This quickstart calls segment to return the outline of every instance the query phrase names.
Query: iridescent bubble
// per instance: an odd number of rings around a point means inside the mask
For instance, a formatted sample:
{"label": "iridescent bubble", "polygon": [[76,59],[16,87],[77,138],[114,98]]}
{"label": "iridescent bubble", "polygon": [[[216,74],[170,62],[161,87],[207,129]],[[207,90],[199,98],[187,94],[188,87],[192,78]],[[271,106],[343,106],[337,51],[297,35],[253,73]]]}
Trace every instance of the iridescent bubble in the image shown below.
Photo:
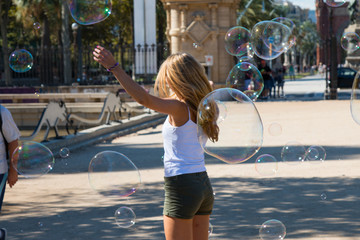
{"label": "iridescent bubble", "polygon": [[326,200],[327,198],[327,197],[326,193],[322,193],[320,196],[321,200]]}
{"label": "iridescent bubble", "polygon": [[63,149],[62,147],[59,151],[59,155],[63,158],[65,158],[69,156],[70,154],[70,150],[68,148],[64,147]]}
{"label": "iridescent bubble", "polygon": [[284,161],[286,163],[293,165],[299,164],[304,160],[305,154],[305,148],[301,143],[294,141],[290,142],[289,142],[282,148],[281,155],[282,161]]}
{"label": "iridescent bubble", "polygon": [[[221,88],[215,90],[204,97],[198,107],[197,123],[198,125],[198,139],[206,153],[227,163],[238,163],[246,161],[256,153],[260,148],[262,144],[263,134],[263,125],[259,114],[252,100],[239,90],[231,88]],[[216,139],[216,134],[206,133],[207,129],[218,129],[219,134]],[[218,121],[219,116],[225,116],[222,121]],[[221,113],[225,108],[227,112],[226,114]],[[220,101],[225,107],[219,104]]]}
{"label": "iridescent bubble", "polygon": [[248,57],[253,59],[255,54],[251,44],[250,42],[247,47],[247,55]]}
{"label": "iridescent bubble", "polygon": [[241,56],[247,53],[247,47],[250,40],[250,32],[249,30],[245,28],[240,26],[235,26],[237,27],[230,28],[226,34],[225,35],[225,48],[228,53],[234,56]]}
{"label": "iridescent bubble", "polygon": [[213,226],[209,221],[209,225],[208,236],[211,236],[213,232]]}
{"label": "iridescent bubble", "polygon": [[38,225],[41,229],[44,225],[43,222],[38,222]]}
{"label": "iridescent bubble", "polygon": [[284,224],[280,221],[275,219],[271,219],[263,223],[259,231],[259,235],[262,240],[272,240],[279,239],[281,240],[285,238],[286,234],[286,228]]}
{"label": "iridescent bubble", "polygon": [[295,34],[293,30],[294,30],[295,26],[294,22],[290,19],[285,17],[278,17],[271,20],[277,22],[278,22],[287,26],[291,31],[291,35],[290,35],[286,44],[284,47],[284,50],[285,52],[289,50],[296,42],[296,38]]}
{"label": "iridescent bubble", "polygon": [[68,5],[72,16],[74,20],[80,24],[85,25],[89,25],[94,24],[100,22],[104,20],[109,16],[110,16],[112,9],[111,0],[90,0],[92,1],[86,0],[66,0],[68,1]]}
{"label": "iridescent bubble", "polygon": [[255,54],[260,58],[266,60],[271,60],[276,58],[282,54],[283,52],[287,50],[288,42],[290,35],[291,37],[291,32],[290,28],[283,24],[275,21],[262,21],[255,24],[251,32],[251,38],[250,42]]}
{"label": "iridescent bubble", "polygon": [[278,165],[277,161],[275,157],[269,154],[262,154],[264,155],[260,155],[255,161],[255,168],[258,173],[263,176],[270,176],[275,175],[278,169]]}
{"label": "iridescent bubble", "polygon": [[276,122],[272,123],[269,126],[268,130],[270,134],[270,135],[275,136],[280,136],[282,132],[282,128],[280,124]]}
{"label": "iridescent bubble", "polygon": [[333,7],[339,7],[345,4],[346,0],[324,0],[324,1],[328,6]]}
{"label": "iridescent bubble", "polygon": [[252,64],[248,62],[240,62],[234,66],[230,72],[226,80],[226,86],[232,88],[237,89],[241,91],[251,99],[255,101],[261,93],[264,87],[264,81],[262,76],[259,70]]}
{"label": "iridescent bubble", "polygon": [[250,57],[246,55],[247,56],[238,57],[238,62],[241,63],[245,62],[250,63],[255,66],[256,66],[255,59],[254,61],[253,57]]}
{"label": "iridescent bubble", "polygon": [[198,48],[200,46],[196,43],[194,43],[192,44],[194,48]]}
{"label": "iridescent bubble", "polygon": [[359,71],[355,76],[353,82],[352,90],[351,94],[350,107],[352,117],[355,122],[360,125],[360,76]]}
{"label": "iridescent bubble", "polygon": [[33,57],[31,54],[31,53],[24,49],[19,49],[14,51],[10,54],[9,61],[9,65],[12,70],[16,72],[22,73],[28,71],[32,68],[33,64]]}
{"label": "iridescent bubble", "polygon": [[354,32],[346,32],[348,33],[344,33],[341,38],[341,45],[344,50],[348,53],[350,53],[354,52],[360,48],[360,38],[358,34]]}
{"label": "iridescent bubble", "polygon": [[97,153],[91,160],[89,164],[88,174],[89,182],[92,188],[97,191],[101,194],[105,196],[109,196],[124,197],[128,196],[134,193],[140,187],[141,183],[141,179],[140,174],[138,169],[135,165],[129,158],[122,154],[114,151],[102,151],[104,152]]}
{"label": "iridescent bubble", "polygon": [[40,23],[36,22],[34,23],[33,24],[33,28],[36,30],[40,29],[41,26]]}
{"label": "iridescent bubble", "polygon": [[116,224],[120,227],[123,228],[128,228],[132,227],[135,223],[136,219],[136,216],[134,212],[131,208],[123,206],[116,210],[114,215]]}
{"label": "iridescent bubble", "polygon": [[325,149],[321,146],[317,146],[313,145],[315,146],[311,146],[306,150],[305,159],[306,160],[312,163],[321,163],[325,161],[326,157],[326,153]]}
{"label": "iridescent bubble", "polygon": [[43,145],[37,142],[29,141],[25,141],[20,144],[15,150],[13,154],[13,164],[18,173],[22,175],[27,178],[34,178],[39,177],[47,173],[52,170],[55,163],[54,157],[50,149]]}

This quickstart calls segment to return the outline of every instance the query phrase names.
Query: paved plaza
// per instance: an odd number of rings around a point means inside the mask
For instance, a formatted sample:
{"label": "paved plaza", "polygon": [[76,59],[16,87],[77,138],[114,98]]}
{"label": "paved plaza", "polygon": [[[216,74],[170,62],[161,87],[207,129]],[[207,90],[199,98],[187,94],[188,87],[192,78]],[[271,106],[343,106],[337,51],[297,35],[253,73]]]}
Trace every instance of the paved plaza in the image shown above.
{"label": "paved plaza", "polygon": [[[208,172],[215,192],[215,207],[210,221],[213,226],[213,232],[210,239],[229,240],[250,240],[259,239],[259,229],[262,223],[270,219],[280,220],[287,228],[286,240],[350,240],[360,239],[360,172],[360,126],[353,121],[350,112],[350,102],[346,100],[314,101],[272,101],[255,103],[263,122],[264,130],[263,146],[257,154],[242,164],[229,165],[207,155],[206,159]],[[57,159],[53,170],[45,176],[34,179],[26,179],[22,177],[13,189],[7,188],[3,210],[0,216],[0,226],[8,229],[8,239],[13,240],[27,239],[46,240],[103,239],[164,239],[162,223],[163,185],[162,148],[161,124],[154,128],[145,129],[133,134],[81,148],[71,152],[69,158]],[[118,151],[129,157],[140,170],[143,188],[127,198],[110,198],[100,195],[90,187],[88,177],[88,165],[94,154],[106,150]],[[316,145],[323,146],[327,154],[327,158],[324,163],[314,164],[307,162],[296,165],[290,165],[280,161],[281,148],[291,141],[298,141],[305,146]],[[262,176],[255,170],[254,163],[258,156],[265,153],[274,155],[279,161],[276,175],[269,177]],[[117,226],[114,219],[114,211],[121,206],[131,207],[137,216],[136,223],[132,228],[124,229]],[[283,128],[280,136],[272,136],[268,131],[271,123],[277,123]]]}

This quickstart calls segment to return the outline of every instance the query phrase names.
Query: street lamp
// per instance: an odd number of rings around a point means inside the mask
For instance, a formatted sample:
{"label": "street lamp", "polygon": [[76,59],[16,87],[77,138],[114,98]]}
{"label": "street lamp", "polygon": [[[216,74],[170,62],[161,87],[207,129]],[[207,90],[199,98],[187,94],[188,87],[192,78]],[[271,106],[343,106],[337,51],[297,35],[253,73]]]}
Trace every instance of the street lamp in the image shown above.
{"label": "street lamp", "polygon": [[76,47],[77,37],[77,33],[78,27],[79,27],[77,23],[72,23],[71,27],[73,31],[72,34],[73,32],[73,39],[74,37],[73,41],[74,57],[74,77],[76,80],[77,76],[77,69],[76,65],[77,61],[77,54]]}

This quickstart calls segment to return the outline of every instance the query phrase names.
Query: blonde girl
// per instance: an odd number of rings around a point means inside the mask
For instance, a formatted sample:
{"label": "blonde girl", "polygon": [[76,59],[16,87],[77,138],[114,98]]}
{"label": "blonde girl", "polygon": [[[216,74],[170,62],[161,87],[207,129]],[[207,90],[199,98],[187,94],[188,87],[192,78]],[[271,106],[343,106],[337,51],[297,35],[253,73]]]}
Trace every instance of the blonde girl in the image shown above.
{"label": "blonde girl", "polygon": [[[197,109],[201,99],[213,90],[207,78],[204,69],[201,64],[190,55],[185,53],[176,53],[168,57],[161,66],[155,84],[155,91],[159,93],[159,97],[149,94],[139,85],[135,82],[119,67],[112,54],[102,46],[97,46],[93,51],[94,59],[108,70],[112,72],[118,81],[132,98],[143,106],[168,115],[164,123],[162,131],[164,142],[164,181],[165,197],[163,214],[165,236],[167,240],[203,240],[208,239],[209,218],[212,211],[214,199],[212,188],[206,170],[204,160],[204,153],[197,136]],[[207,136],[212,141],[216,141],[218,137],[218,130],[215,117],[217,113],[205,115],[199,124]]]}

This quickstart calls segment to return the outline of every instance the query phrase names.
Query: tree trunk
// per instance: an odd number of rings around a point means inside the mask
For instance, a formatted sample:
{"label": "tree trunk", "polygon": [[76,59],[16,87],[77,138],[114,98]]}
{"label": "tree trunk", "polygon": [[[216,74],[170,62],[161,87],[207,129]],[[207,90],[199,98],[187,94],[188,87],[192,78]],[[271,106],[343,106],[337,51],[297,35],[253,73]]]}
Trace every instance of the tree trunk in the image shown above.
{"label": "tree trunk", "polygon": [[51,68],[52,64],[51,65],[52,57],[52,53],[50,37],[50,31],[49,22],[47,17],[44,13],[43,20],[44,18],[43,25],[43,33],[41,41],[41,45],[40,66],[40,83],[48,85],[53,83],[53,72]]}
{"label": "tree trunk", "polygon": [[64,80],[64,84],[68,85],[72,82],[71,65],[71,57],[70,48],[71,42],[70,44],[69,27],[69,20],[68,22],[69,16],[69,12],[66,1],[62,1],[62,8],[61,12],[62,22],[62,33],[61,37],[63,46],[62,49],[63,60]]}
{"label": "tree trunk", "polygon": [[2,49],[3,55],[4,69],[5,81],[5,85],[10,85],[12,81],[11,73],[9,65],[9,52],[8,45],[7,32],[8,16],[8,12],[10,8],[11,4],[11,1],[5,1],[5,3],[0,3],[1,26],[0,28],[2,39]]}

